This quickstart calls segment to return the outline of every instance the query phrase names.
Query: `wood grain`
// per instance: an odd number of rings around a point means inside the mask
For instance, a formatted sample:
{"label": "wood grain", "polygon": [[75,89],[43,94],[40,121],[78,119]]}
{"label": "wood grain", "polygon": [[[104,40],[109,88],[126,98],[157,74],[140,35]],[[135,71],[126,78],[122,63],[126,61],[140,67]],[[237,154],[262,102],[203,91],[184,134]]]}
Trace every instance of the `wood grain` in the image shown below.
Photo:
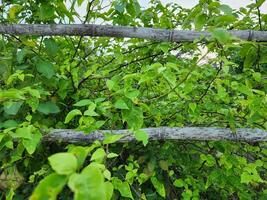
{"label": "wood grain", "polygon": [[[232,133],[230,129],[226,128],[200,127],[187,127],[183,128],[173,127],[160,127],[158,128],[150,128],[140,129],[146,132],[149,136],[149,140],[180,140],[203,141],[217,141],[221,140],[240,141],[250,142],[267,141],[267,132],[263,130],[259,129],[255,129],[245,128],[237,129],[236,133]],[[45,141],[49,141],[71,143],[90,143],[96,140],[103,141],[105,133],[114,134],[121,134],[125,136],[118,142],[130,142],[135,140],[130,130],[101,130],[95,131],[89,134],[85,134],[81,131],[74,130],[68,129],[54,129],[44,136],[43,139]]]}
{"label": "wood grain", "polygon": [[[209,32],[201,32],[185,30],[175,30],[165,29],[149,28],[139,27],[117,26],[104,25],[86,24],[24,24],[2,24],[0,27],[0,34],[21,35],[30,35],[49,36],[53,35],[66,36],[89,36],[94,37],[96,36],[101,37],[136,38],[169,42],[183,42],[187,41],[191,42],[202,37],[209,38],[212,34]],[[253,40],[257,41],[266,42],[267,40],[267,31],[238,30],[230,30],[229,33],[238,38],[244,40]]]}

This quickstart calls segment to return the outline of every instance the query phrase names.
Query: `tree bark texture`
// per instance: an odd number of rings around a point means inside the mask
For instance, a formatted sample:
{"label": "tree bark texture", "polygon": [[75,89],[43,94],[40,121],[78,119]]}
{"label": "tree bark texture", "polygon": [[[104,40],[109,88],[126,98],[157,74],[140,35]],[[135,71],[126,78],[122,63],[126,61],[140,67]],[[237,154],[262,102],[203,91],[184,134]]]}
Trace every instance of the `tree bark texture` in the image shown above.
{"label": "tree bark texture", "polygon": [[[211,37],[211,33],[206,31],[201,32],[185,30],[173,30],[167,29],[149,28],[139,27],[117,26],[106,25],[84,24],[43,24],[2,24],[0,27],[0,34],[21,35],[29,35],[50,36],[54,35],[65,36],[89,36],[93,37],[97,36],[100,37],[137,38],[144,39],[161,41],[166,42],[191,42],[202,37],[208,38]],[[240,30],[230,30],[229,33],[238,38],[244,40],[253,40],[263,42],[267,42],[267,31]]]}
{"label": "tree bark texture", "polygon": [[[232,133],[231,129],[225,128],[199,127],[186,127],[182,128],[174,127],[161,127],[157,128],[150,128],[140,129],[147,133],[149,137],[149,140],[180,140],[203,141],[217,141],[222,140],[239,141],[250,142],[267,141],[267,132],[263,130],[259,129],[241,128],[236,130],[236,133]],[[136,140],[130,130],[101,130],[95,131],[89,134],[85,134],[81,131],[74,130],[70,129],[54,129],[47,134],[43,137],[43,141],[48,141],[70,143],[90,143],[96,140],[103,141],[105,133],[114,134],[122,134],[125,136],[117,142],[131,142]]]}

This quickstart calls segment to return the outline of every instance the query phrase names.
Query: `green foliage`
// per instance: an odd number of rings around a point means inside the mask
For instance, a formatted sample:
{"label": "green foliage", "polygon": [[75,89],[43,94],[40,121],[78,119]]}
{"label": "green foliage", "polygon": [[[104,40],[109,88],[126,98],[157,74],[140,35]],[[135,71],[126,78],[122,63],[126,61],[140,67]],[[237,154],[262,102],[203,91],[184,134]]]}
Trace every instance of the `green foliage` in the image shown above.
{"label": "green foliage", "polygon": [[[140,199],[146,200],[161,199],[267,199],[267,146],[265,142],[252,143],[230,142],[149,141],[148,135],[140,128],[166,126],[174,127],[199,126],[229,127],[234,131],[238,128],[258,128],[267,130],[267,44],[253,41],[241,41],[231,36],[226,30],[267,29],[267,19],[266,14],[259,13],[257,7],[263,5],[264,0],[258,1],[238,10],[214,0],[201,0],[193,9],[186,9],[175,3],[165,5],[158,1],[152,0],[148,8],[144,8],[137,0],[117,0],[108,5],[103,4],[99,1],[72,1],[60,0],[50,1],[2,1],[0,8],[0,20],[2,24],[14,23],[43,24],[66,23],[86,23],[103,22],[107,24],[174,29],[209,31],[211,36],[207,41],[202,38],[193,42],[175,43],[166,43],[137,39],[109,38],[103,37],[15,36],[1,35],[0,43],[0,199],[29,199],[33,200],[64,199]],[[106,130],[127,129],[138,141],[124,144],[116,143],[126,136],[105,134],[103,142],[96,141],[90,144],[67,145],[63,142],[41,142],[43,135],[54,129],[76,129],[88,133],[100,129]],[[78,9],[86,7],[87,16],[80,16]]]}

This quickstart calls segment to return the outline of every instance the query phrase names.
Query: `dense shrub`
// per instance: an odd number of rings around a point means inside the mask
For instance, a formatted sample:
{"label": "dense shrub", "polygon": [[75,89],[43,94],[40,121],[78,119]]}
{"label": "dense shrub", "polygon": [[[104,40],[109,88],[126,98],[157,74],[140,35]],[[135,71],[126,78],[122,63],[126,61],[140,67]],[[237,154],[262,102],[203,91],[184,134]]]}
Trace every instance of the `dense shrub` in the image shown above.
{"label": "dense shrub", "polygon": [[[175,3],[164,5],[159,1],[152,0],[148,8],[144,8],[135,0],[117,0],[107,4],[97,0],[89,2],[81,0],[71,1],[14,0],[1,2],[0,15],[1,24],[10,23],[46,24],[61,23],[101,23],[119,25],[191,30],[206,30],[212,32],[212,38],[205,40],[201,38],[193,42],[169,43],[136,39],[126,39],[87,37],[47,37],[2,35],[0,43],[0,164],[0,194],[2,198],[11,199],[96,199],[246,199],[267,199],[267,156],[266,143],[217,142],[169,141],[148,142],[147,134],[139,128],[164,126],[177,127],[192,126],[227,127],[234,130],[245,127],[267,129],[267,50],[266,43],[236,40],[224,30],[237,29],[267,30],[267,15],[260,13],[259,8],[264,1],[258,1],[238,10],[234,10],[229,6],[213,0],[202,0],[193,9],[185,9]],[[114,144],[121,136],[107,136],[104,142],[72,145],[56,142],[41,142],[42,136],[54,128],[65,128],[81,130],[88,134],[95,130],[131,129],[138,142],[126,144]],[[82,6],[87,6],[86,18],[74,10]]]}

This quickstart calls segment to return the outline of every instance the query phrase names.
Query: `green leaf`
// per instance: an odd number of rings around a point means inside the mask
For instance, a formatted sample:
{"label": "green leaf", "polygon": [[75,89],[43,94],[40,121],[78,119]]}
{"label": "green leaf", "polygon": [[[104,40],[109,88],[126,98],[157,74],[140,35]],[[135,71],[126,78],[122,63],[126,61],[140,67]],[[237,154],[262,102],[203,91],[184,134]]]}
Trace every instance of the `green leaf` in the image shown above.
{"label": "green leaf", "polygon": [[100,161],[100,162],[105,158],[106,154],[105,150],[102,148],[98,148],[92,155],[90,160],[92,161],[96,160],[94,161]]}
{"label": "green leaf", "polygon": [[171,85],[172,86],[174,87],[176,84],[176,77],[174,73],[169,69],[165,70],[164,69],[163,76]]}
{"label": "green leaf", "polygon": [[212,36],[216,39],[221,43],[223,44],[227,42],[231,39],[231,36],[226,30],[222,29],[214,29],[216,30],[212,31]]}
{"label": "green leaf", "polygon": [[94,111],[96,107],[96,104],[95,103],[91,103],[88,108],[84,113],[85,116],[100,116]]}
{"label": "green leaf", "polygon": [[129,109],[129,108],[122,98],[121,98],[116,101],[114,106],[116,107],[114,108],[121,109]]}
{"label": "green leaf", "polygon": [[160,168],[166,171],[168,171],[169,165],[167,161],[162,160],[158,162],[160,163],[159,164]]}
{"label": "green leaf", "polygon": [[89,105],[93,102],[92,101],[88,99],[84,99],[82,100],[81,100],[74,104],[74,106],[81,107]]}
{"label": "green leaf", "polygon": [[47,37],[45,40],[44,38],[45,49],[46,47],[46,52],[51,56],[55,56],[57,53],[59,49],[58,45],[57,44],[54,39],[50,38],[48,39]]}
{"label": "green leaf", "polygon": [[105,137],[103,141],[103,144],[110,144],[114,143],[118,141],[123,137],[125,136],[122,134],[105,134]]}
{"label": "green leaf", "polygon": [[119,187],[118,189],[121,195],[121,196],[126,197],[133,199],[129,184],[127,183],[129,182],[124,181],[126,182],[122,182]]}
{"label": "green leaf", "polygon": [[244,64],[244,68],[251,68],[256,61],[255,57],[256,59],[257,57],[257,51],[255,47],[251,47],[248,51],[245,58]]}
{"label": "green leaf", "polygon": [[44,200],[47,199],[51,200],[55,200],[57,199],[57,195],[60,193],[67,182],[67,177],[62,175],[59,175],[55,173],[54,173],[47,176],[42,180],[40,182],[36,188],[35,188],[33,193],[30,198],[30,200],[36,200],[40,199]]}
{"label": "green leaf", "polygon": [[39,6],[39,16],[41,20],[45,21],[53,19],[55,15],[54,14],[55,10],[54,6],[53,6],[48,3],[41,3],[41,6]]}
{"label": "green leaf", "polygon": [[109,90],[112,91],[115,85],[115,82],[111,80],[107,80],[106,84]]}
{"label": "green leaf", "polygon": [[6,128],[17,127],[18,126],[18,122],[14,120],[8,120],[3,123],[1,123],[2,127]]}
{"label": "green leaf", "polygon": [[140,95],[140,91],[138,90],[132,90],[128,91],[129,90],[125,91],[125,96],[133,101],[135,101],[136,98]]}
{"label": "green leaf", "polygon": [[47,102],[45,103],[40,103],[37,109],[40,112],[46,115],[50,114],[54,114],[60,112],[60,110],[58,106],[53,102]]}
{"label": "green leaf", "polygon": [[136,130],[135,132],[134,130],[134,135],[137,141],[142,141],[143,145],[146,146],[148,142],[149,137],[147,133],[145,131],[141,130]]}
{"label": "green leaf", "polygon": [[66,153],[67,152],[63,153],[57,153],[53,155],[48,158],[50,164],[53,170],[54,170],[59,174],[64,175],[68,175],[74,173],[77,169],[78,165],[76,157],[71,153]]}
{"label": "green leaf", "polygon": [[72,153],[76,158],[77,160],[78,167],[82,167],[83,164],[85,160],[88,155],[87,149],[86,147],[78,146],[71,146],[73,147],[69,147],[68,152]]}
{"label": "green leaf", "polygon": [[93,110],[87,110],[84,112],[84,116],[100,116]]}
{"label": "green leaf", "polygon": [[75,116],[82,115],[81,111],[77,109],[73,109],[75,110],[70,111],[67,115],[65,119],[65,122],[63,123],[69,123]]}
{"label": "green leaf", "polygon": [[30,139],[32,138],[31,134],[32,135],[31,131],[32,133],[31,127],[24,127],[22,128],[18,128],[15,133],[16,134],[12,134],[13,139],[14,138],[19,138]]}
{"label": "green leaf", "polygon": [[9,13],[7,14],[9,14],[9,18],[12,20],[16,19],[17,14],[23,9],[23,6],[16,4],[14,5],[9,9]]}
{"label": "green leaf", "polygon": [[185,185],[183,180],[181,179],[176,179],[173,184],[175,186],[179,188],[183,187]]}
{"label": "green leaf", "polygon": [[258,82],[262,81],[261,80],[261,73],[257,72],[255,72],[252,74],[254,79]]}
{"label": "green leaf", "polygon": [[263,6],[261,5],[266,1],[264,0],[257,0],[255,4],[256,8],[257,7]]}
{"label": "green leaf", "polygon": [[24,59],[26,56],[28,52],[27,49],[24,48],[22,49],[21,50],[17,52],[17,60],[19,64],[22,64],[24,60]]}
{"label": "green leaf", "polygon": [[231,7],[225,4],[223,4],[219,6],[219,9],[223,12],[225,13],[223,14],[230,15],[231,15],[233,11]]}
{"label": "green leaf", "polygon": [[159,181],[158,180],[156,177],[151,177],[151,179],[150,179],[152,183],[158,194],[164,198],[166,197],[166,194],[164,185]]}
{"label": "green leaf", "polygon": [[253,179],[251,175],[252,174],[250,174],[247,172],[243,172],[241,175],[241,183],[246,183],[246,184],[250,183]]}
{"label": "green leaf", "polygon": [[4,110],[6,114],[11,115],[16,115],[23,103],[24,102],[5,102],[4,105]]}
{"label": "green leaf", "polygon": [[115,153],[109,153],[107,156],[107,158],[112,158],[120,156],[119,155]]}
{"label": "green leaf", "polygon": [[11,99],[17,100],[15,99],[23,100],[25,99],[24,94],[21,90],[18,90],[14,88],[10,88],[12,89],[4,90],[0,90],[0,100],[13,100]]}
{"label": "green leaf", "polygon": [[124,181],[126,182],[122,182],[121,180],[116,177],[115,176],[112,180],[113,185],[115,189],[119,190],[119,191],[121,195],[121,196],[131,198],[129,199],[133,199],[132,193],[129,185],[128,182]]}
{"label": "green leaf", "polygon": [[42,137],[42,135],[39,131],[35,131],[34,134],[31,134],[31,139],[23,139],[23,145],[26,149],[29,154],[33,154],[35,152],[36,148],[38,145]]}
{"label": "green leaf", "polygon": [[120,1],[115,1],[114,3],[115,5],[114,6],[115,10],[119,12],[119,13],[123,13],[126,5],[124,2]]}
{"label": "green leaf", "polygon": [[106,195],[106,200],[108,200],[112,199],[114,187],[113,187],[112,183],[108,182],[104,182],[104,187]]}
{"label": "green leaf", "polygon": [[49,79],[51,79],[55,74],[54,68],[53,64],[48,61],[39,60],[36,65],[36,68],[39,73],[40,73],[45,77]]}
{"label": "green leaf", "polygon": [[195,19],[195,27],[197,31],[198,29],[198,31],[202,29],[205,24],[207,20],[206,19],[206,15],[202,13],[198,15],[197,15]]}
{"label": "green leaf", "polygon": [[133,106],[130,110],[122,110],[122,115],[123,121],[126,121],[129,126],[129,128],[134,129],[136,130],[141,128],[143,124],[143,113],[141,108]]}
{"label": "green leaf", "polygon": [[194,112],[196,110],[197,106],[197,104],[195,103],[189,103],[189,108]]}
{"label": "green leaf", "polygon": [[100,170],[101,169],[98,169],[96,165],[90,165],[83,169],[83,171],[79,174],[74,174],[70,176],[68,183],[69,188],[74,192],[74,199],[77,200],[82,200],[86,199],[95,200],[109,200],[113,193],[113,189],[108,185],[104,182],[104,177]]}

